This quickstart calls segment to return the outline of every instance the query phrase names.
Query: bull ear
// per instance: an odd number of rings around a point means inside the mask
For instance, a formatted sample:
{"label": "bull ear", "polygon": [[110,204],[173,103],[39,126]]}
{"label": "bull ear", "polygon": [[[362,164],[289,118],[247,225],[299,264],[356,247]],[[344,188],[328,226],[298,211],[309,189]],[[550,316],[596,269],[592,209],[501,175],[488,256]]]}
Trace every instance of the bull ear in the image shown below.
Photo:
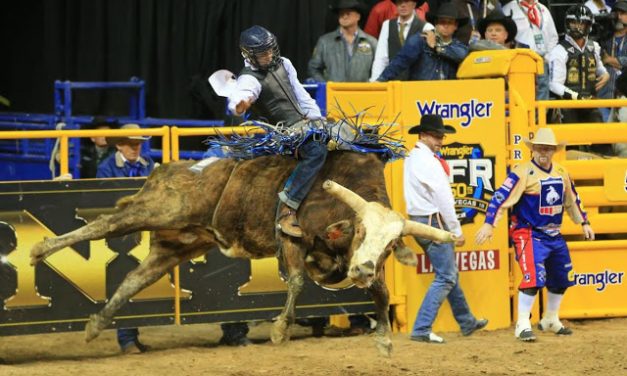
{"label": "bull ear", "polygon": [[409,220],[406,220],[403,228],[402,235],[410,235],[441,242],[452,242],[456,240],[456,237],[450,232],[439,229],[417,222]]}
{"label": "bull ear", "polygon": [[399,240],[394,250],[394,256],[401,264],[415,267],[418,263],[418,259],[416,253],[410,248],[406,246],[402,240]]}
{"label": "bull ear", "polygon": [[358,215],[363,212],[368,202],[360,196],[354,192],[330,180],[326,180],[323,184],[323,188],[330,193],[345,203],[353,209]]}
{"label": "bull ear", "polygon": [[343,220],[329,225],[326,229],[326,235],[324,240],[328,247],[332,249],[347,248],[352,240],[354,229],[351,221],[347,220]]}

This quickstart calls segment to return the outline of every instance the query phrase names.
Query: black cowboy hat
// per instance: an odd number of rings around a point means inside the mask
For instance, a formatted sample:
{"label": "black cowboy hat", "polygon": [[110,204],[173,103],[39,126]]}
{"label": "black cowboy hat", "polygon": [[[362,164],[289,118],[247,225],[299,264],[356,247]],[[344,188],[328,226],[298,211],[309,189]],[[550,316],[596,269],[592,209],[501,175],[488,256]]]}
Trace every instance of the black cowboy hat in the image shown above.
{"label": "black cowboy hat", "polygon": [[445,133],[451,134],[452,133],[456,133],[456,129],[452,126],[443,124],[442,116],[437,115],[423,115],[420,121],[420,124],[414,126],[409,129],[408,134],[418,134],[424,132],[435,132],[444,134]]}
{"label": "black cowboy hat", "polygon": [[96,129],[101,126],[107,126],[113,129],[119,128],[119,122],[115,119],[111,119],[106,116],[97,115],[92,118],[91,123],[86,123],[81,125],[81,129]]}
{"label": "black cowboy hat", "polygon": [[466,24],[469,19],[459,14],[459,12],[456,6],[453,2],[448,2],[443,4],[439,7],[437,11],[429,11],[426,16],[427,21],[436,26],[438,18],[451,18],[457,20],[458,28]]}
{"label": "black cowboy hat", "polygon": [[498,23],[504,26],[508,34],[506,41],[506,43],[512,42],[514,40],[517,33],[517,27],[515,23],[510,16],[505,16],[500,10],[496,9],[490,13],[483,19],[479,20],[478,25],[478,30],[482,37],[485,38],[485,33],[489,24],[494,23]]}
{"label": "black cowboy hat", "polygon": [[331,10],[335,13],[339,13],[340,10],[347,9],[351,9],[356,11],[363,16],[366,12],[365,6],[361,2],[357,0],[337,0]]}

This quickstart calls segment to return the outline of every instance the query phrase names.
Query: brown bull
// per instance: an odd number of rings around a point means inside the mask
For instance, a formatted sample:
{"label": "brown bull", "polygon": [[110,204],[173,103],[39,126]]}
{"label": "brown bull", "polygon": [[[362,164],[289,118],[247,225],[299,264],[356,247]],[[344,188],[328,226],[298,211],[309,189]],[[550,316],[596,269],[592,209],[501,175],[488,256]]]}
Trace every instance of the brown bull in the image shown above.
{"label": "brown bull", "polygon": [[376,156],[349,152],[335,152],[330,154],[312,189],[299,209],[298,216],[304,235],[301,239],[289,238],[274,229],[277,195],[295,164],[293,158],[275,156],[243,161],[220,159],[198,173],[190,170],[194,162],[174,162],[160,166],[150,176],[141,190],[135,195],[121,199],[114,214],[101,216],[86,226],[61,236],[41,241],[30,251],[33,265],[56,251],[80,241],[122,235],[138,231],[151,231],[150,253],[142,263],[127,276],[102,311],[91,316],[85,330],[87,342],[93,339],[111,323],[115,313],[134,295],[156,281],[174,266],[203,254],[217,245],[227,257],[262,258],[277,255],[277,245],[281,245],[279,254],[288,274],[288,292],[286,304],[273,326],[271,337],[274,344],[289,340],[288,326],[294,319],[295,300],[303,288],[305,271],[317,283],[330,284],[339,282],[348,276],[357,286],[368,289],[375,303],[378,319],[375,338],[377,346],[383,354],[389,355],[392,348],[388,315],[388,294],[382,271],[385,260],[393,250],[402,262],[412,263],[416,256],[402,245],[401,236],[410,234],[450,242],[452,234],[406,220],[389,208],[383,173],[384,164]]}

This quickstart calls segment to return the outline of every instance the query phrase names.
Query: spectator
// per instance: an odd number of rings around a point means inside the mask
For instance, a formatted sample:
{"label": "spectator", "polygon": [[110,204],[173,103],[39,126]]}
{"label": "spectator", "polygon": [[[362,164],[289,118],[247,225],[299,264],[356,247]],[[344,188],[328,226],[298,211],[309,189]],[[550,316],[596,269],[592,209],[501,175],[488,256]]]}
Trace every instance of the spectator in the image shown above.
{"label": "spectator", "polygon": [[492,197],[486,215],[485,222],[476,234],[475,241],[479,245],[491,239],[497,220],[511,207],[511,219],[510,234],[514,245],[516,258],[523,274],[523,279],[519,285],[518,302],[518,319],[515,330],[515,337],[524,342],[535,341],[529,318],[538,290],[546,286],[548,291],[548,301],[542,318],[539,325],[540,330],[553,332],[559,335],[569,335],[573,332],[560,322],[558,314],[561,302],[567,288],[574,285],[572,263],[567,246],[560,232],[563,215],[565,210],[574,222],[582,225],[583,234],[587,240],[594,240],[594,234],[573,183],[564,167],[551,162],[556,150],[564,148],[564,143],[557,143],[551,128],[540,128],[533,140],[525,140],[525,144],[532,150],[532,161],[515,166],[505,181]]}
{"label": "spectator", "polygon": [[[107,144],[116,146],[117,152],[107,158],[98,166],[97,175],[98,178],[124,177],[143,177],[148,176],[155,166],[154,162],[148,155],[141,155],[141,147],[143,143],[151,138],[150,136],[131,136],[129,137],[117,137],[107,138]],[[135,124],[125,124],[120,129],[140,129],[139,125]]]}
{"label": "spectator", "polygon": [[[381,0],[371,9],[365,26],[364,31],[371,36],[376,37],[380,35],[384,21],[395,18],[398,16],[396,3],[392,0]],[[415,12],[420,20],[425,21],[426,14],[429,10],[429,5],[425,0],[416,1],[422,5],[417,6]]]}
{"label": "spectator", "polygon": [[548,9],[536,0],[513,0],[503,6],[503,13],[511,16],[517,27],[517,32],[516,41],[521,44],[527,46],[545,59],[544,64],[544,74],[536,76],[536,99],[541,100],[549,100],[549,67],[546,55],[554,49],[558,42],[558,36],[552,16]]}
{"label": "spectator", "polygon": [[[102,161],[98,167],[97,174],[97,178],[127,177],[148,176],[154,167],[154,163],[150,157],[140,155],[141,144],[152,137],[148,136],[131,136],[129,137],[116,137],[106,138],[107,145],[114,145],[117,151]],[[117,338],[119,346],[124,354],[135,354],[147,351],[150,348],[139,341],[139,332],[138,328],[117,328]],[[120,129],[139,129],[138,124],[125,124]]]}
{"label": "spectator", "polygon": [[[622,71],[627,70],[627,0],[620,0],[613,6],[612,11],[616,16],[614,35],[609,39],[601,43],[602,53],[602,60],[610,76],[608,84],[599,90],[598,97],[605,99],[612,99],[616,97],[616,80]],[[600,109],[604,121],[607,122],[609,117],[610,109],[605,108]]]}
{"label": "spectator", "polygon": [[[409,36],[418,33],[422,33],[434,30],[434,26],[418,18],[415,13],[417,1],[407,0],[397,0],[395,8],[399,16],[395,19],[385,20],[382,25],[371,73],[370,81],[375,81],[380,75],[389,63],[390,59],[393,59],[402,47]],[[407,80],[409,72],[405,71],[398,78],[402,80]]]}
{"label": "spectator", "polygon": [[402,48],[377,79],[383,82],[396,79],[405,69],[409,68],[409,80],[443,80],[455,78],[458,66],[468,53],[468,47],[452,37],[458,26],[464,24],[467,20],[458,16],[458,12],[453,3],[444,3],[436,13],[430,12],[427,16],[427,20],[435,25],[435,32],[427,32],[424,37],[420,34],[411,35],[406,41]]}
{"label": "spectator", "polygon": [[[609,75],[602,63],[600,56],[600,46],[587,38],[593,22],[593,16],[590,10],[582,5],[576,5],[569,8],[566,13],[565,24],[567,34],[564,39],[549,53],[548,58],[551,68],[551,77],[550,88],[552,93],[563,99],[589,99],[595,97],[598,90],[604,86],[609,79]],[[584,109],[565,109],[561,111],[563,123],[595,123],[602,122],[602,116],[597,108],[588,108]],[[583,148],[587,152],[593,152],[605,155],[612,155],[611,145],[605,144],[598,144]]]}
{"label": "spectator", "polygon": [[478,30],[482,39],[470,45],[470,51],[492,49],[507,49],[512,48],[512,43],[514,43],[517,32],[517,28],[511,17],[507,17],[499,10],[495,10],[479,21],[478,26]]}
{"label": "spectator", "polygon": [[457,7],[460,16],[469,19],[469,22],[461,26],[456,30],[455,37],[457,39],[463,43],[468,45],[476,41],[480,38],[480,34],[478,32],[478,25],[481,19],[485,18],[490,12],[497,10],[501,10],[501,6],[499,0],[451,0]]}
{"label": "spectator", "polygon": [[[116,148],[107,144],[105,137],[90,137],[89,140],[85,139],[81,139],[81,148],[80,153],[81,157],[80,162],[80,178],[96,178],[97,170],[101,162],[115,152]],[[105,117],[95,116],[90,124],[83,125],[81,129],[94,129],[98,130],[103,129],[109,129],[116,128],[118,125],[116,121],[110,121]]]}
{"label": "spectator", "polygon": [[[409,129],[409,134],[419,134],[419,139],[404,165],[404,194],[410,220],[452,232],[456,237],[455,245],[462,246],[465,242],[460,223],[456,215],[454,198],[451,191],[449,181],[450,169],[444,160],[438,155],[445,135],[456,132],[452,126],[443,124],[442,118],[438,115],[423,115],[420,124]],[[432,332],[432,325],[444,300],[448,299],[454,316],[460,327],[463,335],[467,336],[486,326],[488,321],[484,319],[477,320],[471,312],[459,284],[458,271],[455,260],[454,244],[450,243],[441,243],[421,238],[414,237],[428,257],[435,272],[435,277],[427,292],[417,315],[411,334],[411,339],[418,342],[444,343],[444,339]]]}
{"label": "spectator", "polygon": [[367,82],[369,77],[377,45],[377,40],[360,29],[358,23],[364,10],[363,5],[357,0],[339,0],[338,5],[332,9],[338,16],[339,28],[335,31],[325,34],[319,38],[308,66],[309,74],[315,81],[322,82],[330,81],[339,82]]}

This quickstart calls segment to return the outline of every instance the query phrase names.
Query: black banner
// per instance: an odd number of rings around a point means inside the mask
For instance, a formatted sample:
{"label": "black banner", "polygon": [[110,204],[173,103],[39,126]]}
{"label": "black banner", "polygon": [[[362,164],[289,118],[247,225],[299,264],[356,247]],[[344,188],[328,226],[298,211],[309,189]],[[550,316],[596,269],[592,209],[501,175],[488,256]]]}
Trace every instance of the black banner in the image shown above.
{"label": "black banner", "polygon": [[[98,215],[112,211],[115,203],[119,198],[135,193],[142,185],[145,179],[112,179],[108,180],[90,180],[0,183],[0,318],[0,335],[82,330],[89,314],[99,311],[124,278],[149,253],[149,233],[145,232],[114,238],[77,243],[73,247],[60,250],[33,268],[29,264],[29,253],[32,246],[45,237],[60,235],[80,227]],[[268,320],[279,314],[285,302],[287,286],[280,278],[277,259],[252,260],[230,259],[222,255],[216,247],[201,258],[180,265],[181,303],[181,323],[199,323],[233,321]],[[116,314],[115,326],[122,327],[172,324],[174,320],[174,291],[172,275],[167,275],[138,294]],[[331,314],[373,312],[373,306],[367,291],[354,288],[335,290],[320,287],[308,279],[298,301],[296,313],[298,317],[323,316]]]}

